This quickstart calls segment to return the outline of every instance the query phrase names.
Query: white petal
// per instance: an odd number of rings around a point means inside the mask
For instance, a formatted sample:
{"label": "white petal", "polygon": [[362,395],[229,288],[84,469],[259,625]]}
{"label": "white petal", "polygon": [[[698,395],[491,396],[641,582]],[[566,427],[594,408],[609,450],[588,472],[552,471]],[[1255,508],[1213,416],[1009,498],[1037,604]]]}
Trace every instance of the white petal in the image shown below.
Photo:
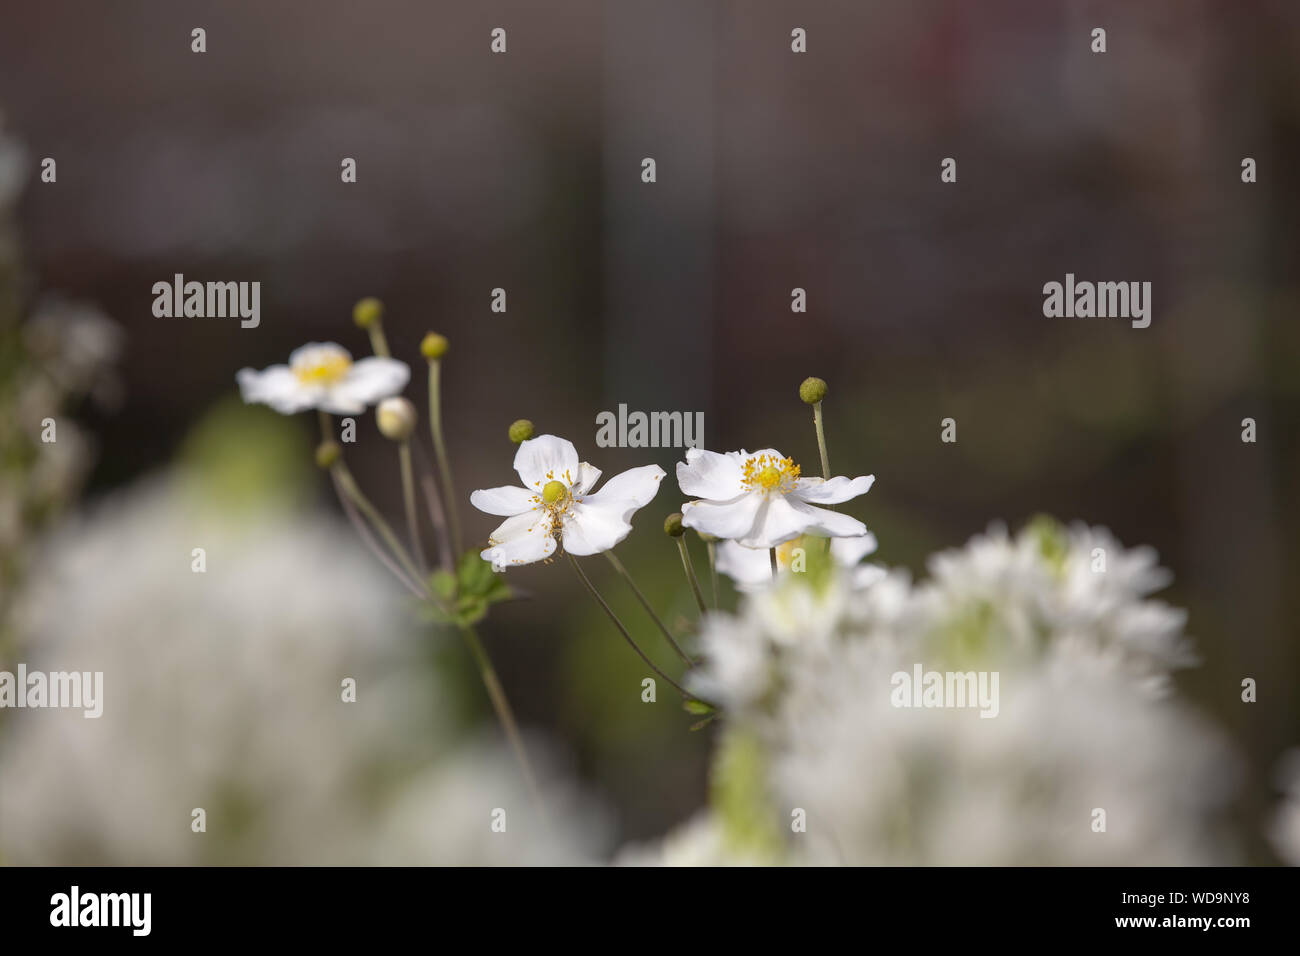
{"label": "white petal", "polygon": [[751,590],[768,585],[772,579],[769,550],[763,549],[755,549],[743,547],[734,541],[725,540],[718,543],[716,551],[716,565],[719,572],[731,578],[741,590]]}
{"label": "white petal", "polygon": [[513,486],[503,486],[495,488],[475,490],[470,497],[470,502],[475,508],[488,514],[503,516],[512,516],[531,511],[541,503],[538,495],[521,487]]}
{"label": "white petal", "polygon": [[740,456],[735,453],[721,454],[691,447],[686,453],[686,461],[677,463],[676,471],[679,487],[684,495],[716,501],[728,501],[745,492]]}
{"label": "white petal", "polygon": [[866,493],[874,484],[874,476],[864,476],[852,479],[840,476],[827,480],[813,477],[798,479],[792,493],[800,499],[816,504],[836,504],[845,502]]}
{"label": "white petal", "polygon": [[526,488],[539,490],[552,480],[558,480],[570,488],[581,474],[580,464],[576,450],[571,442],[553,435],[547,434],[522,442],[514,459],[514,467]]}
{"label": "white petal", "polygon": [[329,389],[328,407],[322,406],[326,410],[337,414],[354,413],[385,398],[396,395],[404,389],[410,378],[410,368],[404,363],[395,359],[380,357],[368,357],[354,364],[341,382]]}
{"label": "white petal", "polygon": [[645,506],[656,496],[665,473],[659,466],[651,464],[627,470],[613,477],[596,494],[586,496],[585,501],[589,503],[605,503],[624,500],[633,504],[635,509]]}
{"label": "white petal", "polygon": [[866,526],[860,521],[845,514],[830,511],[810,505],[790,495],[784,499],[787,505],[802,516],[809,522],[804,528],[808,533],[832,537],[855,537],[867,534]]}
{"label": "white petal", "polygon": [[753,527],[762,502],[762,496],[755,494],[747,493],[726,501],[712,501],[704,500],[688,502],[682,506],[683,526],[724,539],[740,539],[749,534]]}
{"label": "white petal", "polygon": [[580,462],[578,479],[573,485],[571,490],[574,495],[582,495],[589,491],[596,483],[603,472],[586,462]]}
{"label": "white petal", "polygon": [[309,342],[295,349],[289,356],[289,366],[293,367],[301,363],[305,365],[315,365],[328,360],[343,359],[351,363],[351,356],[347,349],[336,343],[330,342]]}
{"label": "white petal", "polygon": [[626,538],[633,528],[628,520],[637,507],[625,500],[614,502],[596,502],[591,497],[581,503],[574,503],[563,520],[562,533],[565,552],[578,556],[591,555],[607,551]]}
{"label": "white petal", "polygon": [[800,536],[816,524],[817,517],[803,512],[801,508],[814,510],[794,499],[781,496],[767,496],[757,514],[752,530],[748,535],[737,539],[742,546],[753,548],[771,548]]}
{"label": "white petal", "polygon": [[877,564],[866,564],[854,569],[852,575],[852,581],[854,589],[864,589],[887,577],[888,573],[886,568]]}
{"label": "white petal", "polygon": [[869,532],[855,537],[837,537],[832,539],[830,545],[830,552],[835,561],[839,564],[847,567],[856,565],[869,554],[874,553],[877,548],[877,541],[874,535]]}
{"label": "white petal", "polygon": [[590,555],[608,550],[623,540],[631,530],[631,516],[653,499],[665,474],[658,465],[648,465],[628,470],[610,479],[600,491],[573,502],[563,522],[563,535],[565,550],[576,555]]}
{"label": "white petal", "polygon": [[491,561],[494,570],[503,571],[509,567],[536,562],[549,556],[556,550],[556,542],[551,533],[550,517],[541,511],[513,516],[502,523],[493,533],[487,548],[480,552],[481,558]]}
{"label": "white petal", "polygon": [[266,404],[282,414],[293,414],[314,407],[324,395],[324,390],[318,386],[304,386],[286,365],[276,365],[259,372],[250,368],[241,369],[236,376],[244,402]]}

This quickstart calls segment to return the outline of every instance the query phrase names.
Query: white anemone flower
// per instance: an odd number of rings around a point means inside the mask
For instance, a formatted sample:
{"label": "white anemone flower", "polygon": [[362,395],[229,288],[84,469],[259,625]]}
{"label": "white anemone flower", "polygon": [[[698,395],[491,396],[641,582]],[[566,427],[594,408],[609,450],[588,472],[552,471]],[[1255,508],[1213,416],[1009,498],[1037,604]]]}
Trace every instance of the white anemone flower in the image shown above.
{"label": "white anemone flower", "polygon": [[481,555],[497,571],[546,559],[562,544],[564,552],[577,556],[593,555],[613,548],[631,532],[630,516],[653,499],[666,472],[655,464],[626,470],[607,481],[599,492],[591,493],[602,472],[579,458],[572,442],[553,435],[544,435],[521,442],[513,464],[524,485],[475,490],[470,499],[472,505],[484,513],[508,517],[493,533]]}
{"label": "white anemone flower", "polygon": [[313,342],[300,347],[291,353],[288,365],[273,365],[260,372],[250,368],[239,370],[237,380],[245,403],[265,403],[281,414],[292,414],[315,408],[333,414],[347,415],[361,413],[370,405],[399,393],[409,381],[410,369],[404,362],[384,357],[367,357],[354,362],[349,352],[338,344]]}
{"label": "white anemone flower", "polygon": [[815,506],[840,504],[867,492],[874,482],[874,476],[822,478],[801,477],[799,466],[775,449],[764,449],[752,454],[742,451],[723,454],[692,448],[677,466],[678,483],[683,493],[702,499],[682,505],[683,525],[713,536],[734,541],[747,548],[769,549],[805,534],[827,537],[858,537],[867,533],[866,526],[852,517]]}
{"label": "white anemone flower", "polygon": [[[718,543],[716,565],[718,572],[730,576],[739,591],[750,592],[763,589],[773,583],[769,550],[748,548],[728,539]],[[855,587],[865,587],[885,576],[888,572],[882,566],[874,564],[862,565],[863,559],[877,550],[877,541],[874,535],[869,532],[859,536],[831,538],[828,551],[836,566],[851,570]],[[795,561],[797,549],[823,548],[825,539],[809,536],[801,536],[776,547],[779,570],[789,569]]]}

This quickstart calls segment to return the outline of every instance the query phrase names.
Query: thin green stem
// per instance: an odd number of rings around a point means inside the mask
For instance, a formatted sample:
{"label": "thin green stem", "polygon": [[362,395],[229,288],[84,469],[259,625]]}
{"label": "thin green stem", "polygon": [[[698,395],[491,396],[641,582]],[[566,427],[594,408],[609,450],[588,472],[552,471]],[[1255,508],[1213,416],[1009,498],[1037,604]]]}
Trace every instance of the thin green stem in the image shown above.
{"label": "thin green stem", "polygon": [[545,817],[546,813],[538,785],[509,702],[488,654],[476,632],[472,627],[464,626],[460,630],[479,668],[482,679],[498,718],[514,752],[533,800],[540,814]]}
{"label": "thin green stem", "polygon": [[365,545],[388,570],[418,599],[424,600],[428,597],[420,588],[419,584],[411,579],[401,567],[378,543],[353,502],[344,491],[337,475],[331,472],[331,478],[344,511]]}
{"label": "thin green stem", "polygon": [[383,357],[391,357],[391,355],[382,326],[381,320],[376,320],[368,329],[372,350],[376,356]]}
{"label": "thin green stem", "polygon": [[652,619],[660,631],[673,649],[688,667],[693,667],[695,662],[679,645],[669,630],[656,613],[648,600],[636,584],[625,567],[612,551],[606,551],[605,555],[618,573],[622,576],[633,592],[642,606]]}
{"label": "thin green stem", "polygon": [[443,485],[444,498],[447,504],[447,515],[451,530],[451,537],[456,555],[460,555],[462,548],[459,521],[459,509],[453,482],[449,459],[444,441],[440,407],[440,361],[435,359],[429,362],[429,374],[428,383],[431,435]]}
{"label": "thin green stem", "polygon": [[416,581],[423,583],[425,579],[423,574],[416,566],[406,550],[383,517],[360,489],[345,463],[341,459],[331,467],[331,472],[335,474],[342,490],[374,527],[409,576]]}
{"label": "thin green stem", "polygon": [[827,448],[824,433],[822,402],[818,401],[814,405],[814,421],[820,457],[823,479],[830,480],[831,475],[829,465]]}
{"label": "thin green stem", "polygon": [[717,570],[716,551],[716,542],[711,540],[706,542],[706,546],[710,569],[712,597],[713,599],[713,606],[716,611],[719,607],[719,582]]}
{"label": "thin green stem", "polygon": [[410,445],[409,441],[401,441],[398,448],[404,507],[412,549],[415,559],[422,569],[428,567],[422,544],[416,507],[416,499],[414,475]]}
{"label": "thin green stem", "polygon": [[582,569],[579,563],[573,555],[569,555],[570,561],[577,575],[591,595],[601,607],[625,640],[642,660],[648,666],[660,677],[681,693],[686,699],[697,700],[696,696],[690,693],[660,669],[640,648],[616,614],[600,594]]}
{"label": "thin green stem", "polygon": [[687,579],[701,614],[707,613],[707,608],[702,593],[685,540],[685,536],[677,536],[677,541]]}

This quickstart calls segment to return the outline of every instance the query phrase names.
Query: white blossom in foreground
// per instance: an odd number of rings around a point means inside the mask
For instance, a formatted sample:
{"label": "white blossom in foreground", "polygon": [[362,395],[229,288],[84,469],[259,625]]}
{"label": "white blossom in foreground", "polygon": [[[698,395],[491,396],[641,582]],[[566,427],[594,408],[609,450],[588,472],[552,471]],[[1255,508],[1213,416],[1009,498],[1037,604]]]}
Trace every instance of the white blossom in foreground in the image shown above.
{"label": "white blossom in foreground", "polygon": [[523,485],[474,490],[470,504],[488,514],[508,517],[492,534],[481,556],[498,571],[551,557],[561,543],[565,552],[579,557],[611,550],[631,532],[631,516],[655,497],[665,472],[655,464],[630,469],[609,479],[597,493],[592,491],[602,472],[579,459],[573,443],[553,435],[544,435],[521,442],[513,463]]}
{"label": "white blossom in foreground", "polygon": [[852,517],[816,506],[840,504],[866,493],[874,482],[874,475],[855,478],[837,477],[827,480],[800,476],[800,467],[775,449],[765,449],[752,454],[742,451],[723,454],[692,448],[677,466],[677,480],[682,493],[699,499],[682,505],[682,525],[716,537],[735,541],[746,548],[769,549],[805,534],[827,537],[853,537],[867,534],[866,526]]}
{"label": "white blossom in foreground", "polygon": [[[33,669],[103,671],[103,714],[86,720],[80,710],[5,711],[0,716],[0,861],[26,865],[238,865],[567,863],[597,852],[601,831],[577,792],[538,761],[539,780],[551,811],[551,833],[529,823],[530,797],[511,752],[499,734],[462,746],[441,675],[423,663],[422,634],[408,604],[346,526],[316,513],[233,505],[206,484],[168,478],[123,493],[61,531],[45,550],[15,613],[23,660]],[[509,812],[509,837],[488,829],[496,806]],[[205,810],[206,833],[192,832],[194,808]],[[205,571],[193,571],[195,547],[204,548]],[[346,679],[355,680],[355,701],[344,702]],[[442,829],[471,830],[482,839]]]}
{"label": "white blossom in foreground", "polygon": [[[1235,862],[1222,812],[1234,789],[1237,763],[1219,735],[1171,694],[1151,691],[1189,657],[1179,615],[1145,597],[1163,579],[1149,551],[1125,551],[1105,532],[1039,522],[1014,539],[997,530],[931,561],[933,578],[916,586],[899,571],[863,587],[844,569],[781,576],[776,585],[747,597],[738,615],[710,615],[701,638],[705,664],[693,687],[725,710],[727,723],[714,782],[732,797],[712,807],[717,828],[734,836],[724,849],[733,857],[775,845],[789,863],[976,865],[1058,864],[1175,865]],[[991,708],[940,697],[937,707],[896,691],[918,666],[927,673],[998,677]],[[1093,581],[1077,573],[1096,546],[1108,549],[1107,580]],[[792,813],[807,825],[792,830]]]}
{"label": "white blossom in foreground", "polygon": [[405,363],[391,358],[372,356],[354,362],[349,352],[336,343],[309,343],[291,352],[288,365],[275,365],[261,371],[245,368],[236,375],[244,402],[266,404],[282,414],[292,414],[315,408],[333,414],[347,415],[361,413],[369,406],[400,392],[409,381],[410,369]]}
{"label": "white blossom in foreground", "polygon": [[1277,780],[1283,791],[1283,801],[1275,811],[1268,829],[1268,836],[1276,853],[1286,863],[1292,866],[1300,866],[1300,749],[1294,749],[1285,754],[1278,769]]}
{"label": "white blossom in foreground", "polygon": [[[830,557],[837,565],[853,569],[855,580],[864,587],[886,575],[885,569],[878,565],[860,565],[864,558],[875,552],[877,545],[876,537],[869,532],[855,537],[844,537],[827,539],[810,536],[801,536],[777,547],[778,569],[783,572],[795,565],[799,548],[806,552],[814,548],[829,548]],[[732,579],[738,590],[745,592],[762,589],[771,585],[773,579],[769,549],[747,548],[733,541],[724,540],[717,544],[717,571]]]}

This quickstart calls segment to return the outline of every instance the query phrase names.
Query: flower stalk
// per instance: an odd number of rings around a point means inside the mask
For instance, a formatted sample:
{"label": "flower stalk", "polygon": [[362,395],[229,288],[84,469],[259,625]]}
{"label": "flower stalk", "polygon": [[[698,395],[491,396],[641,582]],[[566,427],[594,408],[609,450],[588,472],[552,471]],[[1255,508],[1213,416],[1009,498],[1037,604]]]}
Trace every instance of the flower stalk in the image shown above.
{"label": "flower stalk", "polygon": [[688,667],[694,667],[696,662],[682,649],[669,630],[656,613],[648,600],[632,578],[630,574],[622,563],[612,551],[606,551],[606,556],[611,564],[629,586],[639,602],[652,619],[671,647]]}

